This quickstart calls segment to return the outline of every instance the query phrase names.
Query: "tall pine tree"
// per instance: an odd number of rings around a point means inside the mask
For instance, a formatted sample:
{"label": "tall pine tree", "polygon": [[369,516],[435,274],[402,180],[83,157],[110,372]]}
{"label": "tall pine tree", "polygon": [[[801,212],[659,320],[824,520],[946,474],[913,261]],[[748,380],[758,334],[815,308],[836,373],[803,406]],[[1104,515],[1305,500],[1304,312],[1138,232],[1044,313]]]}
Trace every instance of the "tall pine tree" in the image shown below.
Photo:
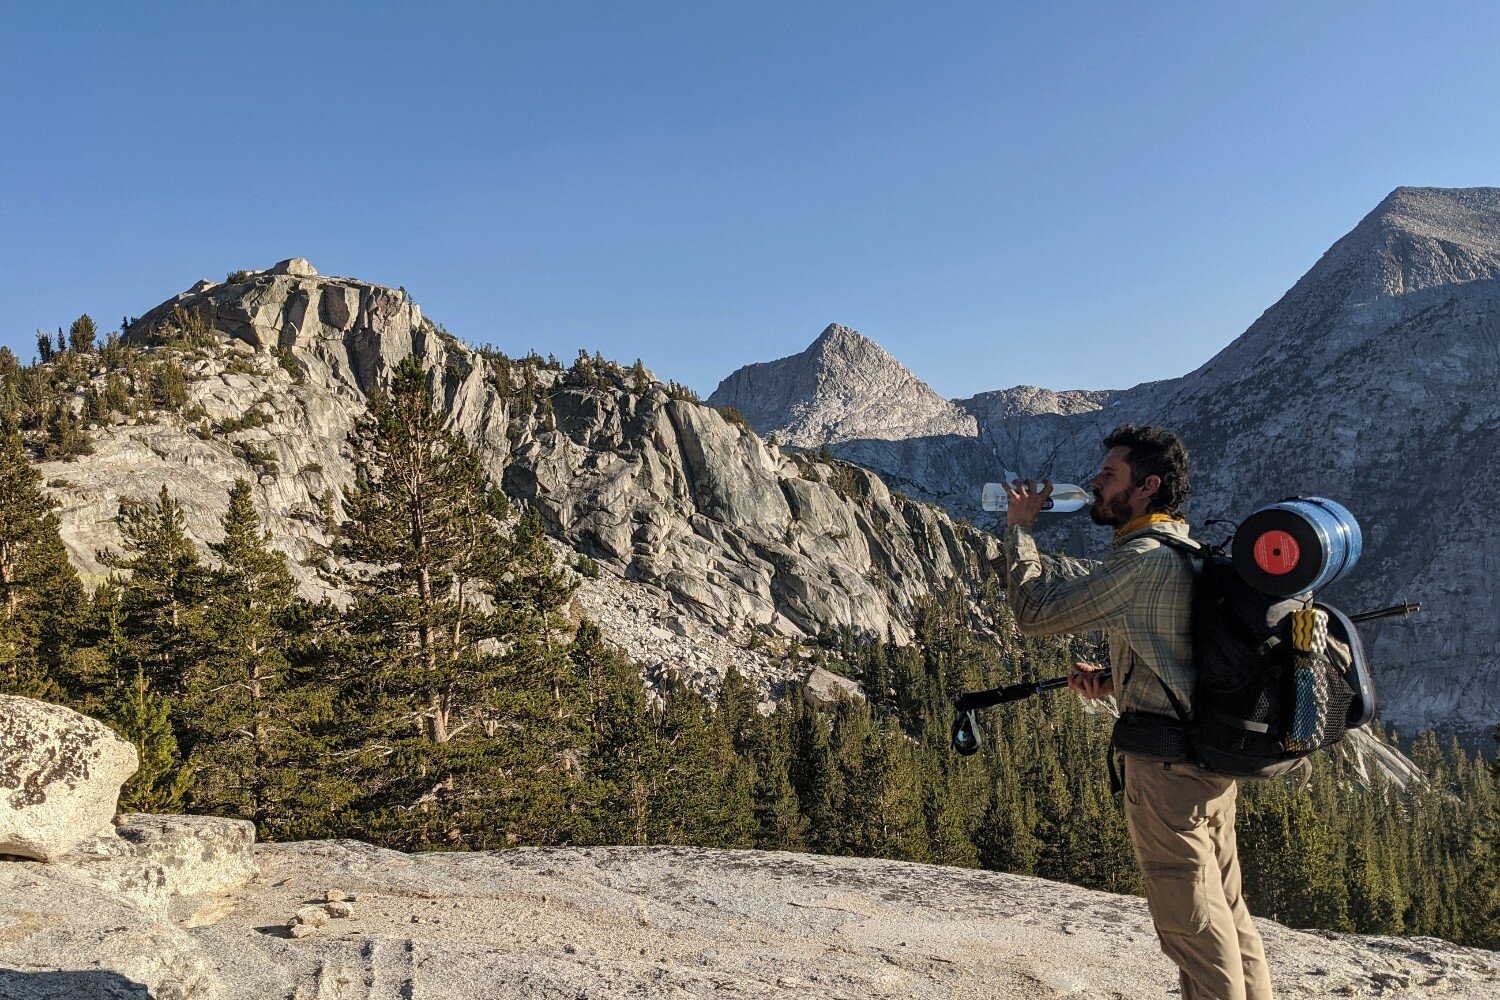
{"label": "tall pine tree", "polygon": [[17,427],[0,417],[0,525],[0,692],[59,701],[67,695],[64,668],[67,653],[77,634],[84,601],[82,588],[59,537],[57,518],[41,488],[41,475],[30,465]]}
{"label": "tall pine tree", "polygon": [[224,539],[209,546],[220,564],[209,575],[207,587],[210,596],[204,622],[203,667],[184,699],[185,728],[193,735],[194,810],[254,820],[262,837],[270,837],[299,822],[298,814],[314,806],[307,797],[318,788],[312,758],[319,746],[309,734],[310,717],[327,699],[294,682],[289,656],[306,615],[298,615],[300,602],[284,555],[271,549],[252,499],[250,483],[241,477],[233,485],[223,523]]}
{"label": "tall pine tree", "polygon": [[346,617],[350,638],[347,689],[364,728],[366,808],[376,833],[403,847],[464,846],[485,848],[565,836],[571,820],[562,790],[577,777],[574,735],[579,731],[569,658],[554,637],[556,605],[567,593],[534,520],[507,536],[502,527],[508,505],[487,481],[477,455],[436,410],[427,375],[418,359],[410,356],[395,368],[389,390],[372,392],[368,417],[360,424],[357,487],[347,494],[343,554],[361,568],[349,581],[355,600]]}

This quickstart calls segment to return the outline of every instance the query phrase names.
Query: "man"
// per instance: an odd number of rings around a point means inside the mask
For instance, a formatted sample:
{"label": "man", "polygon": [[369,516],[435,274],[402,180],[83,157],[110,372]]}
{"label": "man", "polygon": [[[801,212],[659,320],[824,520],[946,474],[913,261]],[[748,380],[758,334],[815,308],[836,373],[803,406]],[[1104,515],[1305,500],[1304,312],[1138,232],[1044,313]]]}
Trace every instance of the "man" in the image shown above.
{"label": "man", "polygon": [[[1031,530],[1052,486],[1028,480],[1009,485],[1005,558],[1008,596],[1019,630],[1031,636],[1103,629],[1108,633],[1112,679],[1098,679],[1099,666],[1079,663],[1070,671],[1069,686],[1089,700],[1115,694],[1120,713],[1144,712],[1176,717],[1164,687],[1170,687],[1180,704],[1189,706],[1193,680],[1190,633],[1191,557],[1167,547],[1145,532],[1189,537],[1181,512],[1188,495],[1187,453],[1179,437],[1162,428],[1123,425],[1104,438],[1106,457],[1091,484],[1093,521],[1117,529],[1108,556],[1102,564],[1040,555]],[[1242,896],[1235,836],[1236,782],[1183,763],[1166,764],[1124,755],[1125,810],[1133,849],[1145,880],[1148,904],[1164,953],[1179,967],[1183,1000],[1264,1000],[1272,996],[1264,948]]]}

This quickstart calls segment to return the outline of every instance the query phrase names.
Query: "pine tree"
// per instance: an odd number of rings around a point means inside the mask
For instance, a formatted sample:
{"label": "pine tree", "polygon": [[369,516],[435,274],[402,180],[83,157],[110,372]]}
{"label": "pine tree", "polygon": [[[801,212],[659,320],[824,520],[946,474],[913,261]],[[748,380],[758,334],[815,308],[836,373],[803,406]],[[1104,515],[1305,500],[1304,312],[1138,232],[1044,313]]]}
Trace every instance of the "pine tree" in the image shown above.
{"label": "pine tree", "polygon": [[709,703],[695,692],[677,683],[669,683],[662,693],[662,707],[653,717],[658,755],[651,798],[651,837],[653,842],[718,847],[749,847],[755,842],[756,826],[752,797],[752,776],[745,763],[734,752],[728,731],[716,721]]}
{"label": "pine tree", "polygon": [[786,695],[791,705],[791,758],[789,764],[789,775],[808,823],[807,843],[810,850],[819,853],[837,853],[841,845],[842,820],[838,813],[844,797],[844,785],[830,745],[832,736],[829,725],[817,711],[808,706],[795,688]]}
{"label": "pine tree", "polygon": [[94,354],[97,331],[97,326],[90,316],[84,314],[74,321],[69,330],[68,342],[71,350],[81,354]]}
{"label": "pine tree", "polygon": [[599,627],[586,619],[579,626],[567,653],[586,690],[588,741],[585,769],[588,784],[578,797],[584,810],[583,837],[592,843],[645,845],[650,842],[650,814],[651,770],[657,763],[653,729],[640,674],[635,664],[605,644]]}
{"label": "pine tree", "polygon": [[1026,875],[1036,874],[1042,843],[1032,832],[1033,823],[1027,815],[1022,798],[1010,784],[1001,783],[994,789],[976,835],[976,846],[980,865],[987,869]]}
{"label": "pine tree", "polygon": [[[1469,799],[1479,805],[1474,812],[1475,832],[1472,838],[1474,849],[1460,904],[1463,927],[1462,944],[1492,950],[1500,950],[1500,757],[1485,763],[1476,761],[1475,772],[1471,781]],[[1500,724],[1493,733],[1496,744],[1500,744]]]}
{"label": "pine tree", "polygon": [[201,661],[202,621],[205,609],[207,575],[194,546],[185,534],[185,512],[164,485],[154,504],[137,501],[122,501],[117,521],[123,538],[123,553],[101,552],[105,564],[131,574],[122,586],[120,630],[124,644],[118,651],[120,677],[140,671],[152,688],[170,697],[180,695],[190,684],[190,674]]}
{"label": "pine tree", "polygon": [[111,371],[107,377],[102,401],[105,409],[110,412],[118,412],[124,414],[130,413],[132,409],[132,403],[128,388],[125,380],[118,371]]}
{"label": "pine tree", "polygon": [[970,811],[966,799],[967,790],[963,786],[958,773],[945,769],[932,759],[933,753],[921,762],[924,776],[923,812],[932,861],[938,864],[963,867],[978,867],[979,853],[970,833]]}
{"label": "pine tree", "polygon": [[0,418],[0,525],[0,692],[59,701],[64,697],[62,666],[65,653],[77,634],[84,603],[82,588],[58,534],[59,524],[49,499],[42,493],[40,473],[29,463],[16,426]]}
{"label": "pine tree", "polygon": [[375,831],[408,848],[442,846],[488,847],[561,838],[573,821],[562,790],[578,779],[579,716],[572,667],[556,635],[555,608],[569,591],[554,568],[538,518],[526,516],[508,538],[500,527],[508,506],[487,481],[474,449],[444,426],[419,359],[411,356],[396,367],[389,391],[375,391],[359,433],[358,487],[346,495],[345,556],[372,569],[350,580],[355,601],[347,616],[353,669],[347,690],[367,722],[366,745],[383,748],[367,761],[367,799]]}
{"label": "pine tree", "polygon": [[809,822],[800,809],[800,802],[790,778],[790,761],[786,744],[775,731],[767,728],[753,749],[754,783],[752,790],[752,805],[756,826],[755,846],[768,850],[805,851],[808,846]]}
{"label": "pine tree", "polygon": [[46,423],[46,435],[42,449],[43,456],[50,460],[63,460],[92,453],[93,445],[68,400],[52,405]]}
{"label": "pine tree", "polygon": [[107,415],[102,394],[90,386],[83,391],[83,408],[82,419],[85,424],[100,425],[106,421]]}
{"label": "pine tree", "polygon": [[209,545],[220,563],[208,579],[209,605],[205,620],[204,666],[183,703],[194,756],[194,809],[253,820],[263,836],[288,821],[286,813],[300,804],[298,762],[307,740],[297,727],[298,692],[288,686],[296,589],[284,556],[270,548],[245,479],[238,479],[230,490],[222,541]]}
{"label": "pine tree", "polygon": [[1373,854],[1370,845],[1364,841],[1356,841],[1351,844],[1347,867],[1348,874],[1350,919],[1357,933],[1393,935],[1401,933],[1404,904],[1388,872]]}
{"label": "pine tree", "polygon": [[152,363],[146,370],[146,394],[152,407],[170,411],[177,411],[186,405],[188,397],[187,382],[182,370],[175,362],[169,359],[165,359]]}
{"label": "pine tree", "polygon": [[930,861],[931,853],[922,806],[922,781],[899,727],[890,722],[883,726],[873,723],[863,710],[844,700],[836,712],[830,745],[838,760],[845,794],[840,812],[841,829],[838,846],[841,853],[915,861]]}
{"label": "pine tree", "polygon": [[185,794],[192,781],[191,769],[183,763],[171,722],[171,706],[169,700],[154,690],[143,670],[138,669],[132,678],[122,686],[109,714],[115,729],[137,747],[140,767],[121,789],[120,807],[128,811],[155,812],[182,812]]}

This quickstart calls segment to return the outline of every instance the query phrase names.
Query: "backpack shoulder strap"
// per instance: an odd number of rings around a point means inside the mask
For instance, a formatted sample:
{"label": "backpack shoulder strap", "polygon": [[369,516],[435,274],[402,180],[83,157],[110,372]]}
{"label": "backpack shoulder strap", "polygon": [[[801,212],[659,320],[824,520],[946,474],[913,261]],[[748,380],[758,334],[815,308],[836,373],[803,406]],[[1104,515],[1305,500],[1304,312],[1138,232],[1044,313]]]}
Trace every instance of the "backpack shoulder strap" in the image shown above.
{"label": "backpack shoulder strap", "polygon": [[1186,539],[1167,533],[1147,530],[1141,533],[1140,537],[1150,537],[1172,549],[1191,555],[1206,561],[1212,558],[1213,553],[1207,545],[1192,539]]}
{"label": "backpack shoulder strap", "polygon": [[[1213,557],[1213,553],[1208,546],[1193,540],[1162,532],[1146,531],[1141,536],[1150,537],[1172,549],[1202,561],[1205,566]],[[1174,712],[1186,728],[1190,716],[1181,701],[1161,677],[1156,677]],[[1190,756],[1196,763],[1197,755],[1189,736],[1187,742]]]}

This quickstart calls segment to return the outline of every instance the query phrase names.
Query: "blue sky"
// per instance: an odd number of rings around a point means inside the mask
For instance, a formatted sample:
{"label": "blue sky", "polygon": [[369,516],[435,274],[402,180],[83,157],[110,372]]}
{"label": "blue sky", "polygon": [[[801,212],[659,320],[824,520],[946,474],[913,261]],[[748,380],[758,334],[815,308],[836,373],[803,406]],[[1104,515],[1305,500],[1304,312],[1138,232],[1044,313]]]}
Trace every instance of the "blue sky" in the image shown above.
{"label": "blue sky", "polygon": [[1395,186],[1500,184],[1500,8],[1482,3],[1030,4],[761,3],[334,4],[10,3],[0,9],[0,341],[31,357],[36,327],[58,327],[86,310],[109,329],[201,278],[305,255],[322,271],[407,287],[428,314],[467,341],[571,357],[583,346],[708,391],[738,365],[799,352],[831,321],[859,328],[947,396],[1024,384],[1107,389],[1187,373],[1234,338]]}

